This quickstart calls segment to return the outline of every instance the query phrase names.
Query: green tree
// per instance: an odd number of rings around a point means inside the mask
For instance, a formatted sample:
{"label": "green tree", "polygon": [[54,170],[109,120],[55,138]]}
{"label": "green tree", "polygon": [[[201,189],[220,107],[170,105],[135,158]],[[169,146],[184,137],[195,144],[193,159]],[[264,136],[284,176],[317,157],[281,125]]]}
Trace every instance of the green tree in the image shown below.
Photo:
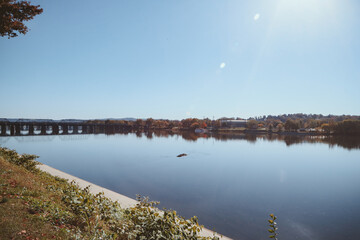
{"label": "green tree", "polygon": [[247,128],[252,129],[257,129],[258,127],[258,122],[256,120],[253,119],[249,120],[246,124]]}
{"label": "green tree", "polygon": [[298,122],[291,119],[287,119],[289,120],[286,120],[284,127],[285,127],[285,130],[290,131],[295,131],[300,128],[300,124]]}
{"label": "green tree", "polygon": [[319,122],[317,120],[313,119],[308,119],[305,124],[305,127],[310,128],[315,128],[319,126]]}
{"label": "green tree", "polygon": [[26,34],[29,29],[23,22],[33,19],[37,15],[42,13],[43,9],[39,5],[35,6],[36,5],[31,5],[29,1],[4,0],[0,0],[0,34],[2,37],[7,36],[10,38],[18,36],[17,33]]}
{"label": "green tree", "polygon": [[360,135],[360,121],[358,120],[344,120],[344,121],[337,123],[334,127],[334,132],[337,134],[341,134],[356,135]]}

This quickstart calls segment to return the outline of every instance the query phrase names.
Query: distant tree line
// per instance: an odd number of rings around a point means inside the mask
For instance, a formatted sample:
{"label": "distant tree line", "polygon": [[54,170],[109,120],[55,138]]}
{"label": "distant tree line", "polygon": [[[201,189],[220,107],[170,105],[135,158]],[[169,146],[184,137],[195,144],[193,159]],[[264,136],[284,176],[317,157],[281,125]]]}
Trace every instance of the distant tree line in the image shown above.
{"label": "distant tree line", "polygon": [[[360,135],[360,116],[345,116],[347,115],[339,116],[330,115],[326,116],[320,115],[314,115],[294,114],[292,115],[287,115],[290,117],[285,120],[284,115],[276,117],[271,116],[264,118],[250,119],[247,124],[248,129],[264,128],[271,131],[282,131],[293,132],[301,130],[306,131],[310,131],[323,132],[329,134],[337,134],[356,135]],[[317,118],[311,118],[308,116],[317,116]],[[300,118],[296,118],[297,115]]]}
{"label": "distant tree line", "polygon": [[297,113],[293,114],[285,114],[274,116],[276,115],[268,115],[258,116],[250,119],[254,119],[258,121],[279,120],[282,122],[284,122],[289,119],[296,120],[303,120],[301,121],[312,120],[329,121],[331,120],[337,122],[343,121],[346,120],[360,120],[360,116],[348,115],[332,115],[312,114]]}
{"label": "distant tree line", "polygon": [[150,118],[147,119],[136,119],[135,121],[117,120],[90,120],[86,122],[88,123],[101,124],[105,124],[109,125],[114,124],[123,126],[124,129],[141,130],[161,130],[165,129],[178,130],[193,130],[197,128],[206,128],[216,121],[212,121],[209,119],[204,119],[190,118],[184,119],[180,121],[179,120],[175,120],[161,119],[157,120]]}
{"label": "distant tree line", "polygon": [[[320,114],[300,114],[287,114],[275,116],[270,115],[261,117],[249,118],[246,124],[246,129],[253,130],[258,130],[274,132],[291,132],[304,131],[319,132],[327,134],[333,134],[360,135],[360,116],[340,115],[342,116],[332,115],[325,116]],[[109,125],[115,124],[117,125],[121,125],[123,129],[134,130],[143,130],[147,131],[154,130],[170,130],[174,131],[181,130],[189,130],[193,131],[197,128],[210,128],[214,130],[219,130],[227,128],[220,123],[224,120],[241,120],[241,118],[221,118],[216,120],[212,120],[208,118],[203,119],[191,118],[180,120],[156,119],[149,118],[147,119],[136,119],[135,121],[117,120],[91,120],[87,123],[93,123]]]}

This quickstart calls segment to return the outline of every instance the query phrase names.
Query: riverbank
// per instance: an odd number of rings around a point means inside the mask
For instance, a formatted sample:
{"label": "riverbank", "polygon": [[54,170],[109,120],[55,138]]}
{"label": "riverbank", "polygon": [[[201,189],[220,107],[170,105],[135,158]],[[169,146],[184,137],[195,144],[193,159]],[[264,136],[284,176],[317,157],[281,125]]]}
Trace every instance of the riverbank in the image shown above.
{"label": "riverbank", "polygon": [[62,239],[72,239],[76,238],[87,239],[136,239],[141,236],[147,239],[158,233],[168,239],[174,239],[178,236],[185,236],[185,239],[230,239],[225,237],[215,236],[213,232],[202,228],[198,223],[197,218],[186,220],[176,215],[176,211],[160,211],[155,208],[156,204],[143,198],[140,202],[70,175],[45,165],[40,165],[36,168],[35,155],[20,155],[13,151],[1,148],[0,157],[0,229],[1,227],[0,239],[11,239],[25,236],[29,239],[47,239],[51,238]]}
{"label": "riverbank", "polygon": [[[82,188],[89,187],[90,192],[95,195],[99,193],[103,192],[105,197],[109,198],[113,201],[117,201],[123,208],[128,208],[135,207],[139,202],[134,199],[128,197],[110,190],[89,182],[71,175],[46,165],[42,164],[37,166],[39,169],[55,177],[59,177],[65,179],[70,182],[74,181]],[[202,228],[199,235],[203,237],[211,237],[215,235],[222,240],[228,240],[232,239],[205,228]]]}

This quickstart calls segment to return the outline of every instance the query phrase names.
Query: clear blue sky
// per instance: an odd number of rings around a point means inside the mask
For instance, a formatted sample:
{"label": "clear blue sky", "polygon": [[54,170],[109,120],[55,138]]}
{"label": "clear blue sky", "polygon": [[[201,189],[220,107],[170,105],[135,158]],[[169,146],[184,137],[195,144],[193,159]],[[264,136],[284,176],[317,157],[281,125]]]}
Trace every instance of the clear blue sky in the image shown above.
{"label": "clear blue sky", "polygon": [[296,113],[349,114],[360,115],[360,0],[283,0],[235,1],[183,0],[179,1],[157,0],[97,1],[89,0],[67,1],[32,0],[32,4],[40,4],[45,11],[27,24],[31,29],[27,35],[12,39],[0,38],[0,117],[43,118],[101,118],[114,117],[159,118],[180,119],[190,117],[247,117],[271,114]]}

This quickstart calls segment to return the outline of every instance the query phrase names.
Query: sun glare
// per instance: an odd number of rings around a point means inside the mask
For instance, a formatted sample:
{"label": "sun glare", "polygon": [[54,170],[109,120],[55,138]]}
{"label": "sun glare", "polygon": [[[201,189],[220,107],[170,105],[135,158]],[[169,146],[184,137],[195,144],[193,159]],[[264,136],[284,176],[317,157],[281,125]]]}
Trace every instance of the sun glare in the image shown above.
{"label": "sun glare", "polygon": [[331,0],[326,1],[316,0],[280,0],[277,5],[275,17],[277,25],[284,27],[288,29],[293,29],[290,31],[297,31],[301,34],[305,32],[316,34],[320,31],[335,27],[339,23],[340,19],[339,12],[339,8],[345,7],[345,3],[340,6],[339,1]]}
{"label": "sun glare", "polygon": [[280,0],[278,4],[278,10],[280,10],[283,14],[295,16],[300,15],[304,17],[322,17],[326,14],[336,13],[337,3],[339,2],[332,0],[327,1],[315,0]]}

